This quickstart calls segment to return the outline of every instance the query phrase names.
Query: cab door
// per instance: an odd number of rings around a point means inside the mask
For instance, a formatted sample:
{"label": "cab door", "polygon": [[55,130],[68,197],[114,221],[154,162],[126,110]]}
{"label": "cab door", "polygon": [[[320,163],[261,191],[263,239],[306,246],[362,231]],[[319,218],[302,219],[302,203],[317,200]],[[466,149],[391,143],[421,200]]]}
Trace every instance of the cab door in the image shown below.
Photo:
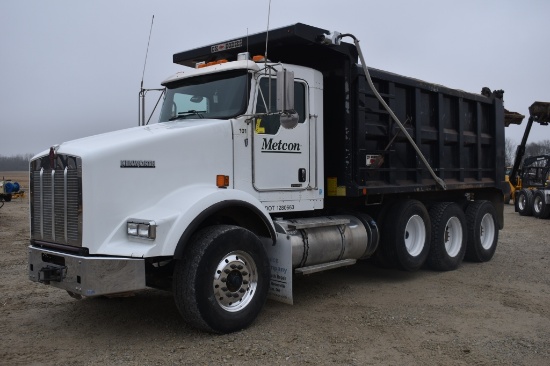
{"label": "cab door", "polygon": [[310,178],[310,130],[308,114],[308,86],[306,82],[296,79],[294,83],[294,89],[295,109],[299,114],[297,126],[291,129],[283,127],[280,122],[280,116],[276,113],[276,79],[265,76],[260,78],[256,101],[255,117],[252,128],[253,160],[253,186],[258,191],[295,190],[304,190],[309,186]]}

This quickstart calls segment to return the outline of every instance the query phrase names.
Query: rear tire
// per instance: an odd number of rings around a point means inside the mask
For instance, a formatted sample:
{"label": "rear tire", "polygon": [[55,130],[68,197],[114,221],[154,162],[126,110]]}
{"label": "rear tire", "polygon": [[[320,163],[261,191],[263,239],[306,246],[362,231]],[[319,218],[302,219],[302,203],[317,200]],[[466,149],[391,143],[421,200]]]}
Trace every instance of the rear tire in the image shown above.
{"label": "rear tire", "polygon": [[183,259],[177,261],[174,271],[173,290],[176,306],[187,323],[202,330],[217,333],[229,333],[246,328],[256,319],[266,300],[269,286],[269,262],[264,248],[258,237],[244,228],[226,225],[219,225],[205,228],[194,235]]}
{"label": "rear tire", "polygon": [[496,217],[496,210],[490,201],[473,201],[467,208],[466,213],[468,236],[468,240],[465,257],[467,260],[477,262],[485,262],[491,260],[496,250],[498,239],[499,228]]}
{"label": "rear tire", "polygon": [[536,190],[533,196],[532,203],[533,201],[533,216],[542,219],[547,219],[550,215],[550,205],[545,202],[545,192],[541,190]]}
{"label": "rear tire", "polygon": [[431,237],[430,232],[430,219],[427,211],[423,204],[416,200],[406,200],[395,203],[389,210],[385,218],[385,223],[383,223],[383,257],[389,260],[395,266],[400,269],[407,271],[414,271],[420,268],[425,262],[429,252],[429,246]]}
{"label": "rear tire", "polygon": [[432,238],[427,263],[432,269],[443,271],[455,270],[461,264],[465,254],[467,242],[467,227],[465,214],[457,204],[450,202],[436,204],[430,209],[429,213],[431,221],[431,230]]}
{"label": "rear tire", "polygon": [[516,194],[518,211],[521,216],[531,216],[532,214],[532,194],[531,190],[526,189],[522,189]]}

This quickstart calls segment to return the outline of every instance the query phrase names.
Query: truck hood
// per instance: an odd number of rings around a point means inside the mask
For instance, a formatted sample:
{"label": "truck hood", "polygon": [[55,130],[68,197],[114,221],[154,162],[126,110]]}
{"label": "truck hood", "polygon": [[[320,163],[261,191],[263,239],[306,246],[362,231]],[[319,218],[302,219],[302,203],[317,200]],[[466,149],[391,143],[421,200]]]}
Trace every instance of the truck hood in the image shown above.
{"label": "truck hood", "polygon": [[104,243],[132,217],[153,206],[169,194],[183,187],[199,186],[216,188],[216,175],[233,176],[233,146],[231,121],[202,119],[169,122],[117,131],[62,143],[57,150],[57,154],[66,154],[80,157],[82,166],[83,246],[96,249],[100,243]]}
{"label": "truck hood", "polygon": [[[98,155],[111,155],[116,151],[123,151],[136,146],[140,146],[145,147],[158,141],[166,142],[166,136],[170,136],[169,140],[177,139],[179,135],[184,135],[189,134],[191,130],[198,130],[207,129],[215,125],[229,125],[228,121],[212,120],[187,120],[183,121],[178,121],[159,123],[151,125],[131,128],[90,136],[65,142],[58,145],[52,145],[58,147],[57,153],[75,155],[83,158]],[[46,150],[34,156],[37,157],[47,155],[50,150]]]}

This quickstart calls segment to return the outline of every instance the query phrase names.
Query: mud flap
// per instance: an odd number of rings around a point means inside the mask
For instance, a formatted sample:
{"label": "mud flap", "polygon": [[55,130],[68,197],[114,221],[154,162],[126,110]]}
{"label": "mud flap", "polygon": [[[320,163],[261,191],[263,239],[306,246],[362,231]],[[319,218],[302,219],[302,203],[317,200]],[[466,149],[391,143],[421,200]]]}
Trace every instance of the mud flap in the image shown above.
{"label": "mud flap", "polygon": [[270,283],[268,297],[270,299],[292,305],[293,303],[292,290],[292,252],[291,243],[285,234],[277,233],[277,240],[274,245],[273,242],[270,238],[262,238],[262,242],[266,250],[270,264]]}

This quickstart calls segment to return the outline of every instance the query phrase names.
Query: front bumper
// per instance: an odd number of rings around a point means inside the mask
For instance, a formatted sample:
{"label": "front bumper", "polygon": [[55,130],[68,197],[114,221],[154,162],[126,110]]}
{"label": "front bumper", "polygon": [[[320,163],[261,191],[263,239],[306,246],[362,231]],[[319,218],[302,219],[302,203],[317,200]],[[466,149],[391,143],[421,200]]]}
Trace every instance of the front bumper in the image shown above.
{"label": "front bumper", "polygon": [[146,288],[145,273],[145,264],[144,259],[111,257],[93,257],[73,255],[29,246],[29,277],[31,281],[38,282],[57,287],[82,296],[95,296],[140,290]]}

